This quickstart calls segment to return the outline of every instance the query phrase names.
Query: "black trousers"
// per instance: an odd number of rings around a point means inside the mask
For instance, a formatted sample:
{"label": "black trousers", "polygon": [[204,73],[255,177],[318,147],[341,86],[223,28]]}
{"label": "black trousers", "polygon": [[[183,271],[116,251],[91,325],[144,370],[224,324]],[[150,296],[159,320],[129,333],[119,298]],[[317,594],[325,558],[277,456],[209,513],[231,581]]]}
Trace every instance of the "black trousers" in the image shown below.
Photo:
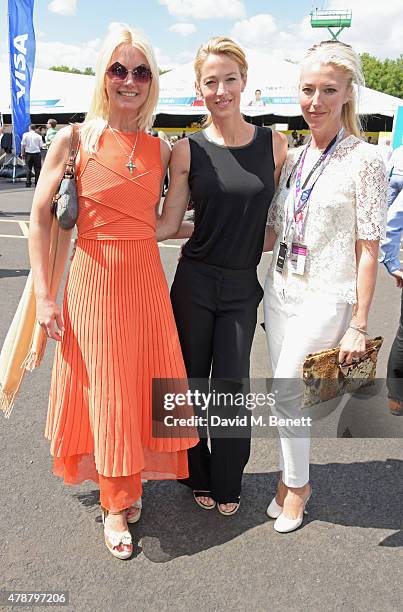
{"label": "black trousers", "polygon": [[[245,380],[249,378],[250,354],[257,318],[257,307],[263,296],[263,291],[257,279],[256,269],[233,270],[216,267],[183,256],[179,263],[171,291],[172,303],[188,377],[192,379],[209,379],[210,373],[215,386],[211,391],[246,391]],[[207,443],[206,431],[198,430],[201,437],[198,445],[188,450],[189,478],[179,482],[197,490],[210,491],[213,498],[219,503],[237,502],[240,496],[242,475],[250,454],[250,427],[248,418],[248,427],[232,427],[225,434],[220,428],[220,435],[215,436],[214,429],[210,429],[211,453]],[[245,416],[245,410],[240,406],[226,406],[225,416]]]}
{"label": "black trousers", "polygon": [[38,182],[41,169],[41,153],[40,152],[36,153],[25,153],[26,171],[26,183],[29,187],[31,184],[31,179],[32,169],[34,169],[35,179],[35,186]]}
{"label": "black trousers", "polygon": [[387,385],[389,398],[401,401],[403,402],[403,292],[402,290],[401,299],[401,312],[399,326],[393,343],[391,349],[388,361],[387,370]]}

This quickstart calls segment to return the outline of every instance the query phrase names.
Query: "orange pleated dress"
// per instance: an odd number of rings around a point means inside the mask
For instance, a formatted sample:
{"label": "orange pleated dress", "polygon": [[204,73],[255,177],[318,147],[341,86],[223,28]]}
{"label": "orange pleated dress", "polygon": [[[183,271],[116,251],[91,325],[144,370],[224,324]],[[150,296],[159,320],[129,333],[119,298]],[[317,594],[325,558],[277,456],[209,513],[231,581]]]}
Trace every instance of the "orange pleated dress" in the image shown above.
{"label": "orange pleated dress", "polygon": [[51,441],[51,452],[54,457],[54,472],[70,484],[89,479],[99,482],[99,477],[123,477],[137,475],[140,488],[142,479],[175,479],[188,477],[187,450],[198,442],[195,437],[152,437],[152,378],[187,379],[167,286],[155,236],[156,222],[155,206],[159,199],[162,174],[159,139],[140,132],[134,157],[136,168],[131,175],[126,165],[128,158],[116,141],[117,137],[130,154],[135,134],[106,130],[101,137],[97,154],[88,154],[81,147],[76,172],[79,199],[78,238],[65,287],[63,310],[65,328],[62,341],[57,344],[53,369],[45,436]]}

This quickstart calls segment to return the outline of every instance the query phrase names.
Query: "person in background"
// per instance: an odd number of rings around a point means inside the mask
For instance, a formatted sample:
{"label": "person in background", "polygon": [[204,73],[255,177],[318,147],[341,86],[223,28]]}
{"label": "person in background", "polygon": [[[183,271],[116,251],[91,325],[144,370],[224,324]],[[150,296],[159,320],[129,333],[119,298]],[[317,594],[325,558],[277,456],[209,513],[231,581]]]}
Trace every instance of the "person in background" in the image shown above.
{"label": "person in background", "polygon": [[57,130],[56,128],[57,124],[56,120],[51,118],[52,119],[48,119],[46,126],[47,129],[45,137],[45,143],[46,149],[49,149],[49,147],[52,141],[56,135],[57,134]]}
{"label": "person in background", "polygon": [[401,191],[403,186],[403,144],[395,149],[393,151],[389,159],[388,166],[390,172],[389,177],[388,200],[388,207],[390,207],[393,203]]}
{"label": "person in background", "polygon": [[4,128],[2,128],[3,131],[1,139],[1,145],[0,143],[1,148],[6,152],[4,153],[10,154],[12,153],[13,143],[13,136],[11,132],[4,131]]}
{"label": "person in background", "polygon": [[264,100],[262,98],[262,93],[260,89],[257,89],[255,92],[255,98],[249,102],[248,106],[265,106],[266,104]]}
{"label": "person in background", "polygon": [[46,146],[45,145],[46,127],[44,126],[38,125],[36,130],[39,135],[41,136],[42,142],[42,147]]}
{"label": "person in background", "polygon": [[391,156],[393,152],[393,150],[391,146],[391,140],[392,139],[388,138],[382,141],[378,141],[378,145],[377,146],[380,153],[387,169],[389,168],[389,161]]}
{"label": "person in background", "polygon": [[301,133],[298,138],[297,145],[295,146],[302,146],[304,144],[305,140],[305,135]]}
{"label": "person in background", "polygon": [[[398,194],[393,200],[388,209],[386,233],[386,236],[381,245],[381,253],[380,262],[383,263],[390,275],[394,277],[398,288],[403,289],[403,269],[400,262],[400,252],[401,236],[403,229],[403,192],[401,189]],[[387,367],[387,385],[389,401],[389,409],[392,414],[399,416],[403,416],[403,290],[401,296],[401,311],[399,325],[389,356]]]}
{"label": "person in background", "polygon": [[38,182],[42,164],[41,162],[42,138],[37,132],[37,126],[31,123],[29,132],[25,132],[22,137],[21,146],[21,158],[25,161],[26,167],[26,187],[31,187],[31,183],[32,169],[34,169],[35,179],[35,186]]}
{"label": "person in background", "polygon": [[292,142],[294,147],[298,146],[298,141],[299,135],[298,137],[298,133],[295,129],[291,132]]}
{"label": "person in background", "polygon": [[37,132],[40,136],[42,140],[41,153],[41,165],[42,167],[47,152],[45,142],[46,133],[47,129],[46,126],[44,126],[38,125],[36,130]]}

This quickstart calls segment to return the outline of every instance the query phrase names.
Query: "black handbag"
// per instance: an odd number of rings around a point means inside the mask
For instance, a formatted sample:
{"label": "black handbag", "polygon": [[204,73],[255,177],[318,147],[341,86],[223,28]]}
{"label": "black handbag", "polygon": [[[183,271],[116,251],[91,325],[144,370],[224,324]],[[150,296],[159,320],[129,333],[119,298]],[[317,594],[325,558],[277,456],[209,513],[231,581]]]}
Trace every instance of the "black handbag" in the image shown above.
{"label": "black handbag", "polygon": [[79,124],[72,124],[71,136],[69,146],[69,154],[65,169],[64,175],[61,181],[58,191],[52,198],[52,212],[57,218],[61,228],[67,230],[72,229],[76,223],[78,216],[78,201],[75,176],[75,163],[79,146]]}

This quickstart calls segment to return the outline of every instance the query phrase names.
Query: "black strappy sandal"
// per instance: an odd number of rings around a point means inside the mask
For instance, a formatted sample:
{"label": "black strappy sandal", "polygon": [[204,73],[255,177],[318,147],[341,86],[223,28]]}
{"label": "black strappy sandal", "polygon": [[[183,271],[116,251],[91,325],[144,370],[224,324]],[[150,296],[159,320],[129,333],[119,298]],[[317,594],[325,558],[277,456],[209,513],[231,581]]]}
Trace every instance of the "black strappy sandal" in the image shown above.
{"label": "black strappy sandal", "polygon": [[215,508],[217,503],[213,500],[215,502],[211,505],[208,505],[201,502],[199,498],[202,497],[211,497],[211,491],[199,490],[193,490],[193,495],[194,499],[198,506],[205,510],[211,510]]}
{"label": "black strappy sandal", "polygon": [[220,508],[220,505],[224,505],[221,503],[222,504],[217,504],[217,508],[220,514],[224,516],[231,516],[235,514],[238,510],[240,505],[240,498],[238,502],[226,502],[235,504],[235,506],[232,510],[228,511],[225,511]]}

